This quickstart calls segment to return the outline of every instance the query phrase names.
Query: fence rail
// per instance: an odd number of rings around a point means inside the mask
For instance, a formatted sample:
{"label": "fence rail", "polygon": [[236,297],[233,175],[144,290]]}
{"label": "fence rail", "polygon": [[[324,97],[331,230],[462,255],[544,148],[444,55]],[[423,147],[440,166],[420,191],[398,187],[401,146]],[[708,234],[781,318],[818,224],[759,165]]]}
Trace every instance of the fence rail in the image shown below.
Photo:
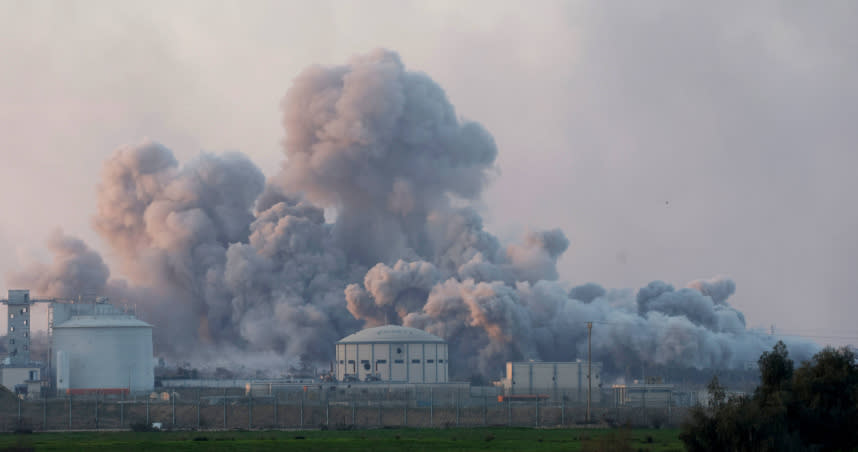
{"label": "fence rail", "polygon": [[[497,426],[574,427],[586,424],[586,405],[562,397],[548,400],[502,400],[486,395],[475,397],[468,391],[441,391],[425,390],[372,392],[348,391],[293,391],[261,396],[248,395],[241,389],[219,389],[215,390],[183,388],[163,398],[139,397],[124,400],[116,396],[96,395],[28,400],[16,399],[1,402],[6,406],[0,407],[0,426],[1,430],[65,431],[129,429],[137,425],[161,424],[163,429],[190,430],[258,429],[372,428],[401,426],[439,428],[459,426]],[[613,425],[678,425],[686,415],[688,409],[668,406],[602,406],[591,409],[591,423]]]}

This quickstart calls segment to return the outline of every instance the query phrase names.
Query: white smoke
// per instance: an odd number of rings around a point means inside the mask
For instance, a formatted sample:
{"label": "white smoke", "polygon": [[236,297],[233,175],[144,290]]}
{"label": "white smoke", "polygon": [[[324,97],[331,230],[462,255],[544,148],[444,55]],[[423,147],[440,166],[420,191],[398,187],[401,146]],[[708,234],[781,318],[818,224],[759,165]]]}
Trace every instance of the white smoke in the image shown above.
{"label": "white smoke", "polygon": [[[441,87],[424,74],[406,70],[396,53],[379,49],[341,66],[311,67],[298,76],[283,101],[285,162],[280,173],[269,182],[243,154],[203,154],[181,166],[169,149],[150,140],[118,149],[104,165],[93,226],[119,259],[124,280],[112,280],[101,258],[77,239],[53,237],[49,245],[56,255],[53,265],[36,265],[12,277],[17,286],[26,283],[40,295],[65,297],[96,290],[141,305],[144,316],[157,325],[157,349],[182,361],[226,356],[238,363],[266,363],[271,367],[328,363],[336,340],[363,327],[391,323],[423,328],[450,341],[452,374],[464,377],[473,371],[495,376],[506,359],[569,360],[585,356],[587,332],[585,322],[592,321],[594,357],[616,368],[646,362],[701,367],[733,366],[754,358],[771,345],[771,338],[746,328],[744,316],[726,303],[736,286],[727,278],[695,281],[682,290],[657,281],[637,291],[605,289],[593,282],[570,289],[558,281],[557,261],[570,245],[562,230],[533,231],[506,247],[484,229],[481,217],[469,203],[478,200],[493,172],[497,149],[492,137],[480,124],[459,119]],[[799,357],[816,349],[814,344],[795,342],[791,351]],[[336,219],[326,223],[325,210],[336,211]]]}

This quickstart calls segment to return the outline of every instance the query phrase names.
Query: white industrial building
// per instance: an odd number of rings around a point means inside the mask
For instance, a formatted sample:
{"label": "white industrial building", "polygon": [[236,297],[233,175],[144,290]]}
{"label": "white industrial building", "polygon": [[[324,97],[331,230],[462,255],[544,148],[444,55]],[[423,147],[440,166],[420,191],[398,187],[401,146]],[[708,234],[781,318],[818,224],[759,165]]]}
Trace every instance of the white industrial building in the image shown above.
{"label": "white industrial building", "polygon": [[116,391],[125,390],[132,392],[152,391],[154,384],[152,333],[152,326],[109,304],[102,298],[93,303],[57,303],[53,305],[52,338],[56,388],[58,392]]}
{"label": "white industrial building", "polygon": [[504,391],[507,396],[526,395],[545,395],[553,397],[564,397],[571,400],[582,401],[587,400],[587,392],[592,387],[591,400],[597,402],[601,399],[600,395],[602,362],[593,362],[590,366],[591,377],[588,381],[588,363],[579,361],[573,362],[547,362],[529,361],[527,362],[507,362],[506,369],[506,376],[503,382]]}
{"label": "white industrial building", "polygon": [[393,325],[387,325],[363,330],[342,339],[336,343],[336,377],[338,381],[374,381],[404,383],[448,383],[448,345],[443,339],[418,329]]}

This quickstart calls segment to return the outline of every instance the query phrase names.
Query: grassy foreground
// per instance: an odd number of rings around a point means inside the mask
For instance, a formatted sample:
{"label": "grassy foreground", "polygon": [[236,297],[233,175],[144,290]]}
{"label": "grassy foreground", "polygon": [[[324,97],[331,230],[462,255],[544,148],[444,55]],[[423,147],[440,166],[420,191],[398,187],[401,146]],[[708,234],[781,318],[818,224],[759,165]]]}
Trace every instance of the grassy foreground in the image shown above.
{"label": "grassy foreground", "polygon": [[0,434],[0,451],[22,450],[50,451],[95,450],[150,451],[156,450],[171,451],[258,451],[271,450],[314,451],[331,450],[380,452],[405,450],[414,451],[435,451],[439,450],[460,451],[478,450],[509,451],[684,451],[678,437],[678,431],[669,429],[564,429],[550,430],[519,428],[458,428],[454,429],[394,429],[339,431],[267,431],[167,432],[140,433],[128,432]]}

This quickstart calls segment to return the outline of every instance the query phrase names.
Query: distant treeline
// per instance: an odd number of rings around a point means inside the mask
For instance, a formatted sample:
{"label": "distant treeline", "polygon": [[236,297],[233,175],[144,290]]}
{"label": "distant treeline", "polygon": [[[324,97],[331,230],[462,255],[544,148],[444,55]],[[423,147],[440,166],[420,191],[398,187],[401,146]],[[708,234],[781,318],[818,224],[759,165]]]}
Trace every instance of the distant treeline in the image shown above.
{"label": "distant treeline", "polygon": [[728,397],[721,381],[716,376],[709,384],[709,408],[695,407],[682,428],[681,438],[689,452],[721,450],[740,451],[841,451],[858,450],[858,367],[855,353],[848,348],[825,348],[795,370],[784,342],[778,342],[771,351],[763,353],[758,362],[761,382],[752,395]]}

